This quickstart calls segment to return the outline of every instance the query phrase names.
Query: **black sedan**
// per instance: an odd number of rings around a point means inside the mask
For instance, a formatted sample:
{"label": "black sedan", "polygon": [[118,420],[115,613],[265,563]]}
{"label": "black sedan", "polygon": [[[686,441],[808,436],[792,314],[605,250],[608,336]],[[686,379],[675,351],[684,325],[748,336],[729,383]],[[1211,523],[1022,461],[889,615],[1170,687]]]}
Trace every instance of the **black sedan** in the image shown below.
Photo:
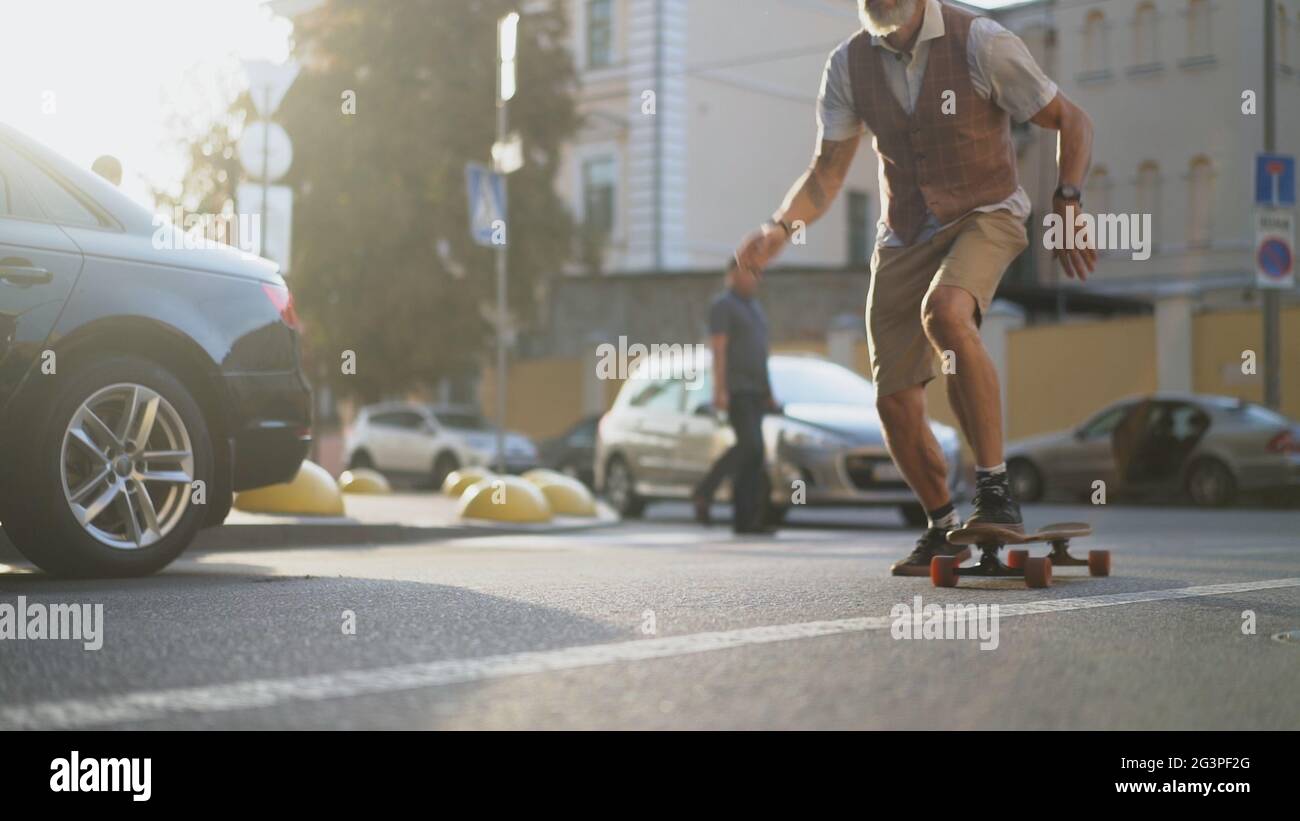
{"label": "black sedan", "polygon": [[224,521],[234,491],[284,481],[294,476],[310,444],[311,393],[300,364],[298,321],[288,289],[274,264],[223,245],[176,242],[171,230],[108,183],[6,126],[0,126],[0,437],[4,437],[0,473],[0,521],[13,545],[37,566],[60,575],[126,576],[153,573],[178,557],[200,528]]}

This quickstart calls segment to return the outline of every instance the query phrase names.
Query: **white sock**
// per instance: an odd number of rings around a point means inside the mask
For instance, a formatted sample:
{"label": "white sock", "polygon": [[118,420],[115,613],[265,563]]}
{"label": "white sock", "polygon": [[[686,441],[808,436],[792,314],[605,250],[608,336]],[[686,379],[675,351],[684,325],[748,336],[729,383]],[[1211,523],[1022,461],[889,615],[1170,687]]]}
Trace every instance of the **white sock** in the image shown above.
{"label": "white sock", "polygon": [[930,528],[941,528],[945,530],[955,529],[961,525],[961,521],[959,513],[954,509],[946,515],[937,520],[930,521]]}
{"label": "white sock", "polygon": [[991,476],[1002,474],[1006,472],[1006,464],[1005,461],[993,467],[985,467],[975,466],[976,473]]}

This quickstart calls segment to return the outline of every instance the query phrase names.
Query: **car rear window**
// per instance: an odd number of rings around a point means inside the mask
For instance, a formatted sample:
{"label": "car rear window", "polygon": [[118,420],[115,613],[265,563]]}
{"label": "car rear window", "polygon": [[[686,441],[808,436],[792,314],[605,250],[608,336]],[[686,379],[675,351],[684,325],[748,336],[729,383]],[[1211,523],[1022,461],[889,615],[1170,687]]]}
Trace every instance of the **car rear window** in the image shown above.
{"label": "car rear window", "polygon": [[26,218],[48,220],[64,225],[79,227],[101,227],[103,223],[95,212],[59,181],[33,162],[5,146],[0,146],[0,164],[9,183],[10,208],[15,202],[14,193],[19,187],[14,184],[20,178],[39,204],[41,213],[12,214]]}
{"label": "car rear window", "polygon": [[1264,424],[1273,425],[1288,426],[1293,423],[1285,416],[1262,405],[1248,403],[1240,406],[1240,411],[1250,420]]}

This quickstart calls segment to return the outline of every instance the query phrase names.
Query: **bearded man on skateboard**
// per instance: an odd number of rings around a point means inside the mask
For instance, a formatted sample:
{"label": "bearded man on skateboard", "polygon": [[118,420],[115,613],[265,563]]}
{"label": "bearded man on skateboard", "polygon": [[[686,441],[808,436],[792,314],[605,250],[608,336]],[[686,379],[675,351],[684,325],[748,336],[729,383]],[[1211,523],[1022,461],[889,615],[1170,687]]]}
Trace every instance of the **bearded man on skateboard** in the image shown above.
{"label": "bearded man on skateboard", "polygon": [[[1092,121],[1044,75],[1020,39],[996,22],[935,0],[861,0],[862,30],[834,49],[827,63],[818,100],[819,135],[816,156],[768,222],[745,238],[735,255],[740,266],[758,273],[782,250],[798,224],[810,224],[824,214],[842,186],[864,131],[870,130],[879,157],[882,210],[866,312],[867,335],[878,409],[890,454],[928,514],[928,527],[911,554],[891,568],[895,575],[928,575],[933,556],[955,556],[966,548],[947,544],[946,532],[961,525],[950,495],[945,461],[927,420],[924,387],[936,374],[934,359],[943,352],[955,358],[955,372],[947,381],[948,399],[977,460],[977,484],[969,526],[984,524],[1024,530],[1019,507],[1010,495],[1003,454],[1001,400],[997,373],[979,335],[979,324],[1008,265],[1029,245],[1024,223],[1032,207],[1018,180],[1011,119],[1059,131],[1059,181],[1052,208],[1071,227],[1081,211],[1081,190],[1091,159]],[[1067,275],[1083,279],[1094,269],[1095,250],[1064,247],[1054,252]]]}

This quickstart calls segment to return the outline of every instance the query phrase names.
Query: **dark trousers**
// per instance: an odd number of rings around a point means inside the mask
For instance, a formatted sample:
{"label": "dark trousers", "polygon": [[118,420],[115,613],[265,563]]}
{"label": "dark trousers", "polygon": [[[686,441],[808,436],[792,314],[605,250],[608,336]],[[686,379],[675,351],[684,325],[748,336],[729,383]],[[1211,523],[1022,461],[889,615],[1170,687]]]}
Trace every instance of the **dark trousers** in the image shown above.
{"label": "dark trousers", "polygon": [[730,472],[732,478],[733,514],[733,528],[740,530],[754,529],[762,525],[763,496],[768,486],[765,475],[762,421],[767,401],[766,395],[754,393],[733,393],[729,398],[728,418],[735,434],[736,443],[716,460],[705,477],[695,489],[695,495],[711,500],[723,478]]}

